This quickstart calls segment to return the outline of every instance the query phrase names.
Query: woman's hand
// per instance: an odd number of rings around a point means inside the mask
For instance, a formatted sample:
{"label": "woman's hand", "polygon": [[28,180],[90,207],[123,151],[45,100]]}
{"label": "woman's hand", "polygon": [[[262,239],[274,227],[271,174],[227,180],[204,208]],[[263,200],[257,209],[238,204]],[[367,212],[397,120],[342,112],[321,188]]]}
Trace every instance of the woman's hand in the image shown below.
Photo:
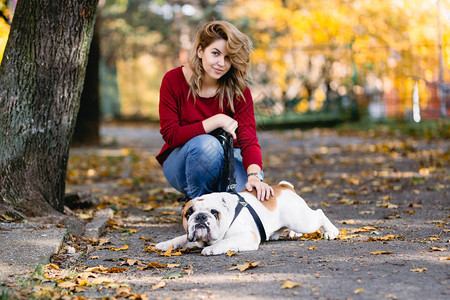
{"label": "woman's hand", "polygon": [[221,128],[229,134],[235,139],[237,138],[236,134],[236,130],[238,126],[238,122],[232,118],[227,115],[223,114],[217,114],[203,121],[203,126],[205,130],[205,132],[209,133],[218,128]]}
{"label": "woman's hand", "polygon": [[252,175],[248,177],[248,181],[246,185],[246,189],[249,191],[253,191],[254,188],[256,191],[256,195],[257,199],[261,201],[268,200],[270,196],[274,196],[274,191],[272,187],[265,183],[260,180],[260,179],[253,175]]}

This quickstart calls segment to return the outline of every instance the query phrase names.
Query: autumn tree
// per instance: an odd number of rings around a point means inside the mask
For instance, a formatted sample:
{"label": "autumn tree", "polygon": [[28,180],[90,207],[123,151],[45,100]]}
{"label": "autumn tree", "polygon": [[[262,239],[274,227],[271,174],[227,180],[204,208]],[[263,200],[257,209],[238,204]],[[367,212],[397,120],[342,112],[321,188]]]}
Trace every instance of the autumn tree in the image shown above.
{"label": "autumn tree", "polygon": [[[435,1],[429,0],[421,1],[411,0],[399,1],[393,0],[379,1],[347,0],[234,0],[226,3],[224,14],[252,36],[256,50],[252,58],[255,71],[255,80],[263,83],[260,89],[265,89],[268,96],[285,102],[296,97],[324,100],[330,89],[342,95],[349,95],[353,93],[369,93],[374,86],[384,85],[397,90],[403,103],[410,101],[414,81],[421,79],[428,82],[438,81],[437,30],[437,17],[440,12],[436,9]],[[448,49],[450,38],[449,22],[442,25],[444,49]],[[448,67],[450,63],[448,51],[443,51]],[[442,8],[448,10],[449,5],[448,1],[442,1]],[[444,72],[444,79],[450,78],[450,72]],[[426,95],[421,95],[422,100],[427,99]]]}
{"label": "autumn tree", "polygon": [[23,212],[29,216],[45,215],[63,210],[66,172],[69,150],[69,145],[73,132],[84,80],[89,47],[91,41],[98,0],[70,0],[64,1],[42,0],[19,0],[11,27],[11,30],[0,70],[0,204]]}

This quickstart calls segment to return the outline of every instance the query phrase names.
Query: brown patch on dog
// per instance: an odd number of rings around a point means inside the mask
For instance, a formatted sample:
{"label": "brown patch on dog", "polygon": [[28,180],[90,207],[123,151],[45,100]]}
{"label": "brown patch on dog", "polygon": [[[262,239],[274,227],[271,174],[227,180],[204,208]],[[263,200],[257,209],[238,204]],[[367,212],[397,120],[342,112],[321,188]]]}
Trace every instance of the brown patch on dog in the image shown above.
{"label": "brown patch on dog", "polygon": [[258,237],[256,233],[257,232],[252,231],[250,232],[254,235],[253,236],[255,243],[258,243]]}
{"label": "brown patch on dog", "polygon": [[187,232],[187,226],[188,221],[186,217],[185,216],[186,213],[189,208],[193,206],[193,200],[189,200],[184,206],[184,208],[182,212],[182,214],[183,226],[186,232]]}
{"label": "brown patch on dog", "polygon": [[[268,200],[264,200],[260,202],[268,209],[268,210],[273,211],[276,209],[277,205],[277,200],[279,196],[283,190],[290,190],[295,192],[295,190],[290,186],[286,184],[281,184],[279,185],[271,187],[274,189],[274,196],[270,196]],[[256,190],[254,190],[250,192],[246,190],[242,191],[252,194],[256,199]]]}

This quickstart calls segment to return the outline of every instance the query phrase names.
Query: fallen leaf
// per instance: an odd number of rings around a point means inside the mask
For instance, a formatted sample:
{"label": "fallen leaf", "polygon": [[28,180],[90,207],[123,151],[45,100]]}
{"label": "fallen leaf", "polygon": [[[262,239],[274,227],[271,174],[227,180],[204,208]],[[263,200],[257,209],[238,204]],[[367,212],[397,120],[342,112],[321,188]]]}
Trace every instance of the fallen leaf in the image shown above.
{"label": "fallen leaf", "polygon": [[353,231],[353,233],[357,233],[364,232],[374,231],[378,229],[378,228],[371,226],[365,226],[361,227]]}
{"label": "fallen leaf", "polygon": [[150,287],[152,288],[149,289],[153,290],[165,287],[167,283],[164,281],[159,281],[158,283]]}
{"label": "fallen leaf", "polygon": [[253,262],[241,264],[239,264],[235,266],[228,269],[229,270],[236,270],[236,269],[242,272],[248,269],[257,267],[258,265],[261,261],[256,261],[258,262]]}
{"label": "fallen leaf", "polygon": [[170,269],[173,268],[180,267],[180,264],[167,264],[166,267]]}
{"label": "fallen leaf", "polygon": [[82,213],[78,215],[78,218],[81,219],[85,220],[92,219],[92,216],[87,214]]}
{"label": "fallen leaf", "polygon": [[302,237],[301,235],[300,240],[307,240],[318,241],[322,239],[323,239],[323,234],[319,231],[314,232],[309,234],[302,234]]}
{"label": "fallen leaf", "polygon": [[386,235],[388,236],[378,237],[371,237],[367,240],[368,242],[377,241],[386,241],[394,239],[399,237],[399,235]]}
{"label": "fallen leaf", "polygon": [[411,272],[417,272],[421,273],[429,269],[425,268],[416,268],[414,269],[410,269]]}
{"label": "fallen leaf", "polygon": [[165,279],[177,279],[183,277],[183,274],[179,273],[171,273],[173,274],[169,274],[163,277]]}
{"label": "fallen leaf", "polygon": [[58,270],[60,270],[59,266],[55,264],[51,263],[48,264],[43,267],[52,268]]}
{"label": "fallen leaf", "polygon": [[71,281],[66,281],[59,283],[58,286],[59,287],[63,289],[71,289],[77,286],[77,284],[75,282]]}
{"label": "fallen leaf", "polygon": [[107,283],[111,283],[114,282],[113,279],[108,278],[104,277],[98,277],[100,278],[96,278],[93,280],[88,282],[88,283],[95,285]]}
{"label": "fallen leaf", "polygon": [[237,255],[237,252],[235,251],[228,250],[230,251],[227,251],[226,255],[230,257],[236,255]]}
{"label": "fallen leaf", "polygon": [[120,248],[115,248],[113,247],[108,250],[112,251],[122,251],[128,249],[129,247],[130,246],[126,245]]}
{"label": "fallen leaf", "polygon": [[351,219],[347,220],[339,221],[339,223],[344,224],[352,225],[357,223],[356,222],[354,219]]}
{"label": "fallen leaf", "polygon": [[136,269],[141,270],[143,270],[151,268],[165,268],[167,265],[166,264],[162,265],[156,262],[152,262],[143,267],[139,268]]}
{"label": "fallen leaf", "polygon": [[373,251],[375,252],[371,252],[370,254],[375,255],[381,255],[392,254],[392,252],[390,251]]}
{"label": "fallen leaf", "polygon": [[360,288],[355,290],[353,290],[355,291],[352,293],[357,294],[364,292],[365,291],[364,288]]}
{"label": "fallen leaf", "polygon": [[446,248],[434,247],[430,247],[430,251],[446,251],[447,249]]}
{"label": "fallen leaf", "polygon": [[183,254],[179,251],[175,252],[171,252],[173,251],[173,246],[171,246],[168,250],[163,253],[158,251],[157,252],[158,254],[170,257],[173,256],[178,256]]}
{"label": "fallen leaf", "polygon": [[129,266],[133,266],[134,264],[139,263],[138,260],[131,259],[127,259],[127,260],[122,262],[120,265],[123,265],[128,264]]}
{"label": "fallen leaf", "polygon": [[440,257],[440,260],[450,260],[450,257]]}
{"label": "fallen leaf", "polygon": [[397,209],[399,206],[395,204],[388,202],[384,203],[383,203],[379,205],[377,205],[377,207],[381,207],[391,209]]}
{"label": "fallen leaf", "polygon": [[318,248],[315,246],[307,248],[309,250],[313,250]]}
{"label": "fallen leaf", "polygon": [[99,259],[99,256],[90,256],[89,258],[90,260]]}
{"label": "fallen leaf", "polygon": [[122,268],[116,267],[112,267],[107,269],[106,268],[105,273],[122,273],[126,272],[129,268]]}
{"label": "fallen leaf", "polygon": [[280,289],[292,289],[296,287],[301,287],[301,284],[300,283],[292,282],[288,280],[286,280],[282,286],[281,285]]}

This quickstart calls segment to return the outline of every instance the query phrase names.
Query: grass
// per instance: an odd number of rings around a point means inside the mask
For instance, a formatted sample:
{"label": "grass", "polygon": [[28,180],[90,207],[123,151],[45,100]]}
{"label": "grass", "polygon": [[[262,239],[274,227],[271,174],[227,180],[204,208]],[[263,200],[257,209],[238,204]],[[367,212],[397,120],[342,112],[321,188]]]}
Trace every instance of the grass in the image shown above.
{"label": "grass", "polygon": [[363,131],[370,132],[375,135],[390,135],[394,136],[398,135],[409,136],[420,139],[432,140],[435,139],[450,139],[450,120],[445,120],[423,121],[418,123],[410,121],[387,120],[375,122],[367,120],[363,120],[355,123],[345,123],[337,126],[337,130],[342,133],[348,132]]}

